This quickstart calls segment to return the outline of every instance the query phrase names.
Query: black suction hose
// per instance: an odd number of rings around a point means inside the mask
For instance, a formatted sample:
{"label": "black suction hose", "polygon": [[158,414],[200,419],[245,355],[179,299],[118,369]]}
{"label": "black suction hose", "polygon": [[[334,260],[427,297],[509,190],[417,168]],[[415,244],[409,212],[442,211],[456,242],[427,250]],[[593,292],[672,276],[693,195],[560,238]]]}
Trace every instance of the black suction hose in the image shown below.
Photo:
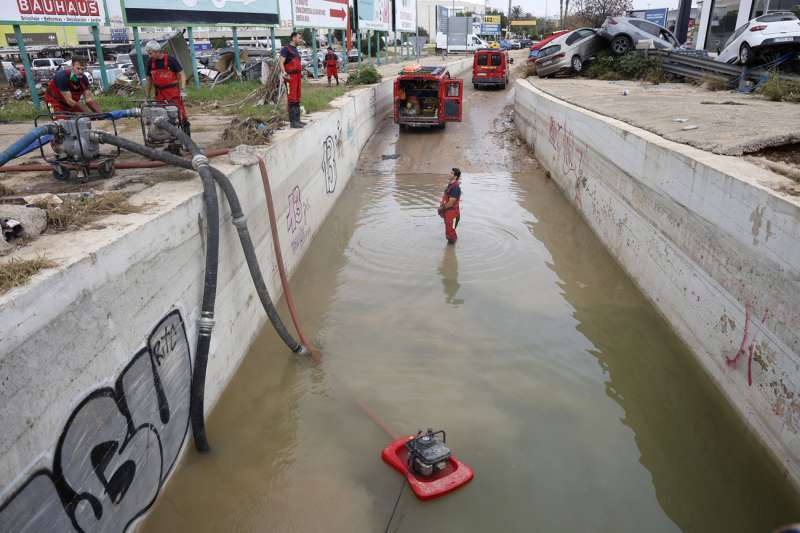
{"label": "black suction hose", "polygon": [[[262,305],[270,320],[275,330],[286,345],[295,353],[302,353],[306,349],[292,337],[287,329],[276,309],[270,296],[260,268],[255,250],[237,194],[229,178],[218,169],[209,166],[212,175],[223,191],[228,201],[232,214],[232,222],[236,227],[251,276]],[[201,154],[200,150],[196,143],[179,128],[174,126],[164,119],[157,119],[155,124],[175,137],[194,154]]]}
{"label": "black suction hose", "polygon": [[204,285],[201,309],[201,316],[198,322],[198,336],[191,387],[190,408],[190,416],[195,446],[198,451],[205,453],[210,449],[205,429],[204,412],[204,393],[211,336],[214,323],[214,313],[218,268],[219,226],[219,211],[216,187],[210,172],[207,159],[201,154],[190,162],[180,157],[147,147],[102,131],[93,132],[98,141],[125,149],[135,153],[184,168],[195,168],[201,177],[207,214],[207,229]]}

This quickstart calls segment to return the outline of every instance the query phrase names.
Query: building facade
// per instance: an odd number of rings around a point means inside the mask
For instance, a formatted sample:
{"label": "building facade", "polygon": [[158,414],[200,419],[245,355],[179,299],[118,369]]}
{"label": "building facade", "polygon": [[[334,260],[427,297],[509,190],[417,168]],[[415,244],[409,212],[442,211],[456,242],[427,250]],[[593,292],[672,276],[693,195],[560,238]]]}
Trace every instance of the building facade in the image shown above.
{"label": "building facade", "polygon": [[482,15],[486,13],[487,2],[478,0],[474,1],[455,0],[450,2],[439,0],[418,0],[418,25],[426,30],[431,38],[431,40],[435,40],[436,32],[436,20],[437,6],[441,6],[446,7],[449,11],[450,15],[458,15],[469,12]]}

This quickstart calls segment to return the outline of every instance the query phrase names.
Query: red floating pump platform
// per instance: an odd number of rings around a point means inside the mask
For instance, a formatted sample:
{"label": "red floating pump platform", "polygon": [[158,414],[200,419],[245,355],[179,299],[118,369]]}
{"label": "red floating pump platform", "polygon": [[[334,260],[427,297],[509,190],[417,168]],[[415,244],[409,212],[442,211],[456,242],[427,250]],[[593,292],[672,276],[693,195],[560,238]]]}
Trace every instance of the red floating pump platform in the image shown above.
{"label": "red floating pump platform", "polygon": [[[384,461],[405,476],[411,488],[417,497],[422,500],[430,500],[447,494],[470,482],[475,475],[469,466],[452,456],[449,449],[445,445],[445,431],[434,432],[429,429],[427,433],[420,432],[415,436],[410,436],[399,438],[383,449],[381,456]],[[437,438],[440,433],[442,438]]]}

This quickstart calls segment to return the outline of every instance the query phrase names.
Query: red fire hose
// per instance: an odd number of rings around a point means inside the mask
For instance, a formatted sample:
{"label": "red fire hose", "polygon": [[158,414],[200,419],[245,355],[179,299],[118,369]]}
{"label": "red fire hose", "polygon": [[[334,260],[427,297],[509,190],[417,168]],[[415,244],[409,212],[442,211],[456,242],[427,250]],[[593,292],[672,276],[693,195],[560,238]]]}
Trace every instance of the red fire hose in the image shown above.
{"label": "red fire hose", "polygon": [[[134,161],[123,161],[115,163],[115,169],[134,169],[157,168],[168,165],[164,161],[142,160],[136,160]],[[40,172],[52,170],[52,166],[48,164],[31,164],[27,165],[10,165],[0,166],[0,172]],[[206,157],[211,158],[228,154],[230,149],[218,149],[216,150],[210,150],[205,153]]]}
{"label": "red fire hose", "polygon": [[278,235],[276,217],[269,179],[265,161],[261,156],[258,156],[259,166],[266,199],[269,219],[276,259],[284,296],[294,325],[302,345],[308,349],[315,361],[319,361],[321,357],[320,352],[313,347],[306,337],[300,325],[293,299],[291,293],[285,268]]}

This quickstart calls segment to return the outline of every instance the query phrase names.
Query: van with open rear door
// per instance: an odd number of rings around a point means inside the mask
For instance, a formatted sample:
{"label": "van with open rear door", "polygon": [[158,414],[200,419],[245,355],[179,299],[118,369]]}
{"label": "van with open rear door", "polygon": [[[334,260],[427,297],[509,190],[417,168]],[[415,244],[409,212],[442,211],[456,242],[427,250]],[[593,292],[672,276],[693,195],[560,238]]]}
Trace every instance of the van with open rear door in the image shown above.
{"label": "van with open rear door", "polygon": [[488,48],[479,50],[473,55],[473,66],[472,83],[475,88],[490,86],[506,88],[509,78],[509,65],[513,60],[510,59],[506,50]]}
{"label": "van with open rear door", "polygon": [[458,122],[462,121],[463,80],[451,78],[446,67],[425,67],[417,65],[411,65],[403,69],[395,80],[394,85],[393,114],[395,123],[399,124],[401,128],[426,126],[444,128],[447,122]]}

